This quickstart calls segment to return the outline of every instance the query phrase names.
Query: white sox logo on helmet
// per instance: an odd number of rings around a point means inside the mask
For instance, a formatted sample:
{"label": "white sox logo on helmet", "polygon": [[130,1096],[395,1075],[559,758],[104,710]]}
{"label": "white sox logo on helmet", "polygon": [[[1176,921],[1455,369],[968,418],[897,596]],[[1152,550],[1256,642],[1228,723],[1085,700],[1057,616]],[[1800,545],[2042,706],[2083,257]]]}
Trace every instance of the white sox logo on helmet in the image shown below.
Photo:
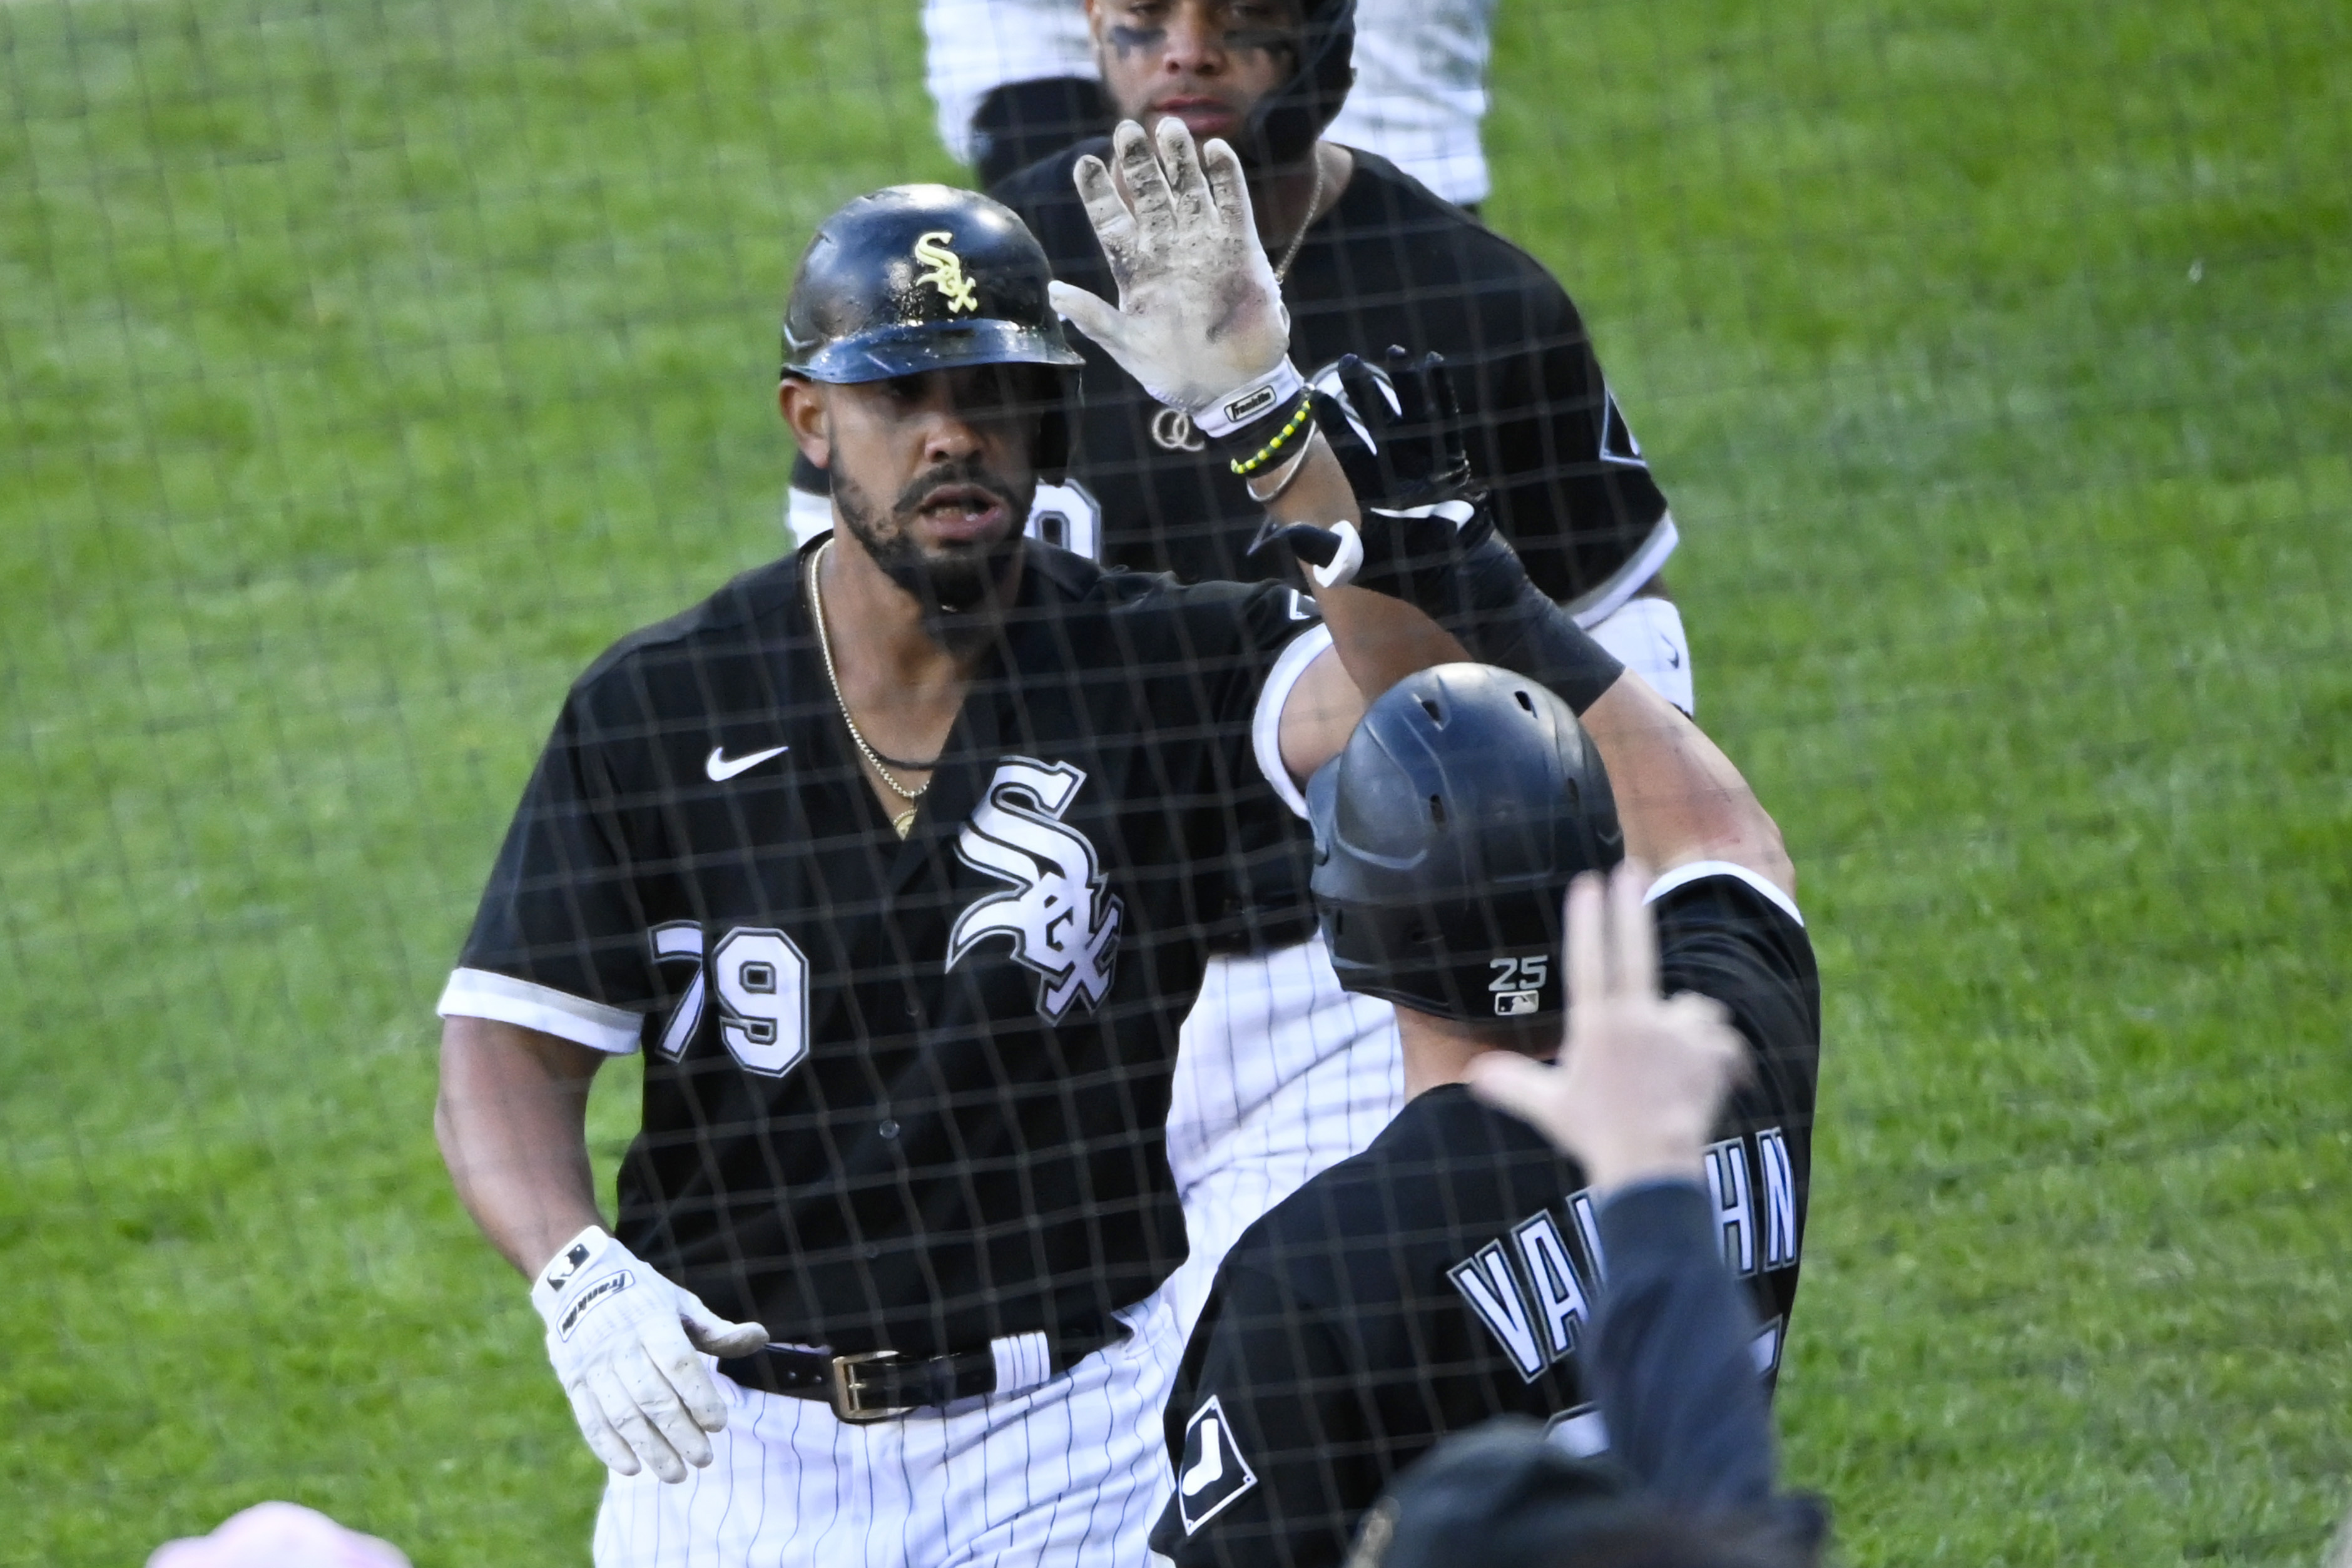
{"label": "white sox logo on helmet", "polygon": [[950,931],[947,966],[951,969],[979,943],[997,935],[1011,938],[1014,961],[1040,975],[1038,1012],[1057,1022],[1081,998],[1089,1011],[1099,1005],[1111,986],[1124,912],[1122,900],[1108,891],[1096,850],[1087,837],[1060,821],[1087,775],[1069,764],[1013,756],[1001,761],[982,801],[959,834],[955,850],[962,862],[1010,884],[1013,890],[983,897],[964,910]]}
{"label": "white sox logo on helmet", "polygon": [[912,251],[913,258],[927,268],[918,277],[918,283],[928,283],[939,289],[951,314],[977,310],[976,289],[965,274],[961,258],[948,247],[953,237],[951,231],[935,230],[919,236]]}

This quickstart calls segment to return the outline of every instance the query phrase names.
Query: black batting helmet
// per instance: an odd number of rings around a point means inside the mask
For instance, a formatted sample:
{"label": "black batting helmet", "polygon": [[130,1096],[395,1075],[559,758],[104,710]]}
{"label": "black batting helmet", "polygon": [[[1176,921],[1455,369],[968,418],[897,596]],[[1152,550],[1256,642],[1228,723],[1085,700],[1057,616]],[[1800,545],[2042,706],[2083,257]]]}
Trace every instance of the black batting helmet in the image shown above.
{"label": "black batting helmet", "polygon": [[[1070,369],[1084,362],[1069,346],[1046,295],[1051,268],[1035,238],[1014,212],[984,195],[940,184],[895,185],[855,199],[825,219],[800,261],[783,318],[783,374],[822,383],[857,384],[959,367],[1013,363]],[[1037,467],[1050,475],[1066,464],[1070,441],[1066,384],[1041,433]]]}
{"label": "black batting helmet", "polygon": [[1622,1463],[1573,1458],[1530,1418],[1510,1415],[1453,1435],[1397,1477],[1366,1516],[1348,1561],[1352,1568],[1482,1568],[1497,1563],[1561,1568],[1811,1568],[1821,1561],[1830,1531],[1827,1510],[1811,1495],[1783,1495],[1744,1507],[1694,1510],[1644,1491]]}
{"label": "black batting helmet", "polygon": [[1557,1015],[1564,1009],[1560,914],[1566,886],[1577,873],[1615,866],[1624,853],[1612,795],[1600,759],[1571,710],[1540,683],[1488,666],[1463,663],[1430,668],[1398,683],[1373,703],[1340,755],[1312,778],[1307,795],[1316,845],[1311,886],[1336,972],[1346,989],[1383,997],[1422,1012],[1468,1022]]}

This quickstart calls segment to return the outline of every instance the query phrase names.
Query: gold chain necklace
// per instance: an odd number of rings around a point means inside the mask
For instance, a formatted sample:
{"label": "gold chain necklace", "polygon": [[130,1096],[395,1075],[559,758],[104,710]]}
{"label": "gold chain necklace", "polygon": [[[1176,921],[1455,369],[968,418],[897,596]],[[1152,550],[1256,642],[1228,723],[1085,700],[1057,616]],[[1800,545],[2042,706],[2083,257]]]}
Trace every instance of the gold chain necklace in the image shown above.
{"label": "gold chain necklace", "polygon": [[809,588],[824,665],[838,707],[851,739],[887,788],[909,804],[905,811],[890,817],[892,826],[900,839],[908,838],[918,814],[918,804],[929,788],[930,780],[911,790],[900,784],[878,752],[866,742],[851,714],[836,672],[826,626],[821,584],[822,564],[833,542],[829,539],[821,545],[810,562]]}
{"label": "gold chain necklace", "polygon": [[1281,261],[1273,270],[1278,284],[1286,282],[1288,270],[1297,258],[1308,231],[1317,216],[1317,211],[1326,189],[1325,167],[1319,153],[1319,142],[1314,152],[1315,178],[1307,211],[1288,246]]}

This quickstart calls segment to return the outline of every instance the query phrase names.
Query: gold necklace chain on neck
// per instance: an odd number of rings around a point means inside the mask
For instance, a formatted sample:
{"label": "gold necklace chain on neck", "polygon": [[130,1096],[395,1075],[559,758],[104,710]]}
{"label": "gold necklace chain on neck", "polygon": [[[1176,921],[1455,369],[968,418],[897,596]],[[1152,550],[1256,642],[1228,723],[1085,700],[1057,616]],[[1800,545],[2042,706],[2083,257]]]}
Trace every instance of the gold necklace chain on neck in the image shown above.
{"label": "gold necklace chain on neck", "polygon": [[909,804],[907,810],[891,817],[892,826],[902,840],[908,836],[917,815],[918,804],[929,789],[930,780],[912,790],[902,784],[863,735],[851,714],[837,675],[825,619],[821,583],[821,567],[833,543],[829,538],[815,551],[809,566],[809,589],[823,661],[838,708],[851,739],[887,787]]}
{"label": "gold necklace chain on neck", "polygon": [[1286,282],[1286,275],[1303,246],[1306,236],[1317,216],[1317,210],[1326,188],[1326,174],[1318,143],[1312,153],[1315,168],[1315,178],[1307,212],[1286,249],[1282,260],[1274,268],[1274,274],[1278,283]]}

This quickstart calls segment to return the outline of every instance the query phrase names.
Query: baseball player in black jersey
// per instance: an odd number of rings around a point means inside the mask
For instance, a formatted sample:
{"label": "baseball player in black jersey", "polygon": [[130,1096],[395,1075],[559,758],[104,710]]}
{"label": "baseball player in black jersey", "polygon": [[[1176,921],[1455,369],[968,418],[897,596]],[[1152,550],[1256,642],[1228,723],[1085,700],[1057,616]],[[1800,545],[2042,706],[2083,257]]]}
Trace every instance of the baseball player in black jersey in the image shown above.
{"label": "baseball player in black jersey", "polygon": [[1251,1226],[1226,1256],[1185,1356],[1167,1416],[1178,1489],[1153,1533],[1153,1550],[1182,1564],[1337,1564],[1361,1515],[1393,1475],[1445,1434],[1507,1412],[1547,1418],[1560,1443],[1591,1453],[1609,1442],[1572,1360],[1609,1263],[1586,1176],[1530,1126],[1475,1101],[1465,1083],[1472,1059],[1496,1048],[1549,1057],[1559,1047],[1564,991],[1557,910],[1571,877],[1616,864],[1627,842],[1664,872],[1646,882],[1666,990],[1713,999],[1745,1041],[1747,1081],[1705,1152],[1711,1215],[1729,1266],[1752,1281],[1762,1328],[1751,1347],[1758,1374],[1772,1375],[1794,1293],[1806,1197],[1819,1028],[1817,976],[1776,835],[1752,795],[1694,727],[1636,683],[1622,684],[1579,720],[1542,685],[1481,666],[1444,666],[1411,677],[1376,701],[1340,757],[1316,775],[1308,792],[1316,838],[1315,895],[1342,984],[1398,1004],[1409,1103],[1365,1152],[1322,1173]]}
{"label": "baseball player in black jersey", "polygon": [[[1609,388],[1575,303],[1537,261],[1376,154],[1328,130],[1354,96],[1360,35],[1354,0],[1096,0],[1083,7],[1112,113],[1234,139],[1247,165],[1259,231],[1280,272],[1293,359],[1316,384],[1334,388],[1339,357],[1395,345],[1443,353],[1456,371],[1470,463],[1491,489],[1496,517],[1536,581],[1616,657],[1686,710],[1692,706],[1691,661],[1677,607],[1650,588],[1677,541],[1666,501]],[[1340,990],[1319,942],[1292,942],[1271,913],[1303,902],[1304,856],[1264,868],[1264,946],[1215,958],[1184,1033],[1170,1140],[1196,1247],[1215,1250],[1310,1174],[1360,1149],[1401,1105],[1402,1078],[1392,1012],[1375,996]],[[1250,552],[1259,509],[1225,458],[1215,419],[1166,405],[1090,340],[1079,454],[1066,484],[1041,492],[1032,528],[1097,560],[1170,569],[1185,580],[1261,577],[1279,563]],[[996,189],[1034,226],[1062,279],[1106,296],[1116,282],[1072,174],[1104,148],[1099,137],[1046,159]],[[1423,6],[1416,30],[1450,6]]]}
{"label": "baseball player in black jersey", "polygon": [[[1378,155],[1328,128],[1354,100],[1360,37],[1355,0],[1064,0],[1066,21],[1087,33],[1111,113],[1234,139],[1247,165],[1259,231],[1281,274],[1292,353],[1302,372],[1329,386],[1339,357],[1395,344],[1444,353],[1457,372],[1473,464],[1494,490],[1496,514],[1537,582],[1615,656],[1687,711],[1695,702],[1690,655],[1678,609],[1654,584],[1678,538],[1665,499],[1607,384],[1575,303],[1539,263]],[[1279,919],[1303,902],[1304,855],[1261,867],[1255,949],[1215,956],[1184,1033],[1169,1140],[1195,1247],[1213,1251],[1315,1172],[1360,1149],[1402,1103],[1396,1028],[1387,1005],[1338,987],[1320,945]],[[1248,553],[1259,511],[1213,430],[1150,394],[1099,343],[1089,342],[1078,452],[1066,482],[1039,489],[1032,533],[1106,563],[1171,570],[1185,580],[1261,577],[1279,564]],[[1100,137],[1063,151],[996,188],[1037,231],[1061,279],[1108,297],[1116,281],[1072,177],[1081,162],[1105,152]],[[804,538],[831,523],[820,470],[800,466],[792,501]],[[1424,37],[1455,5],[1421,5],[1412,30]],[[1039,37],[1029,55],[1050,59],[1059,47]]]}
{"label": "baseball player in black jersey", "polygon": [[[1620,658],[1688,712],[1695,703],[1687,637],[1658,579],[1679,538],[1665,499],[1607,382],[1576,305],[1541,264],[1381,155],[1324,137],[1349,99],[1359,36],[1355,0],[1066,0],[1074,21],[1083,11],[1111,120],[1182,120],[1196,136],[1233,139],[1247,163],[1261,235],[1276,261],[1297,362],[1320,381],[1340,355],[1390,343],[1443,354],[1455,367],[1475,466],[1494,488],[1496,519],[1536,581]],[[1258,510],[1213,451],[1214,437],[1120,373],[1108,354],[1090,346],[1082,437],[1068,482],[1042,489],[1032,525],[1037,535],[1102,561],[1171,571],[1185,581],[1258,577],[1270,568],[1247,553]],[[1098,133],[998,183],[992,192],[1023,215],[1045,247],[1058,278],[1102,294],[1113,280],[1071,178],[1078,159],[1106,152]],[[794,515],[826,527],[822,473],[804,466],[795,471]]]}
{"label": "baseball player in black jersey", "polygon": [[1819,1499],[1779,1491],[1769,1406],[1753,1368],[1754,1316],[1723,1254],[1706,1164],[1709,1137],[1749,1052],[1717,1005],[1689,994],[1662,996],[1655,926],[1643,900],[1647,873],[1627,863],[1602,888],[1597,875],[1578,879],[1569,900],[1570,1022],[1559,1070],[1500,1050],[1474,1060],[1468,1077],[1477,1096],[1536,1126],[1586,1173],[1608,1273],[1576,1351],[1580,1377],[1611,1436],[1612,1452],[1596,1460],[1571,1457],[1528,1417],[1499,1417],[1444,1441],[1402,1474],[1363,1519],[1348,1568],[1482,1568],[1496,1563],[1576,1568],[1804,1568],[1819,1561],[1829,1524]]}
{"label": "baseball player in black jersey", "polygon": [[[1444,355],[1454,372],[1473,466],[1492,488],[1495,518],[1537,584],[1680,707],[1693,707],[1688,653],[1678,614],[1654,584],[1678,539],[1665,500],[1609,386],[1576,305],[1541,264],[1376,154],[1322,137],[1349,98],[1357,36],[1354,0],[1094,0],[1085,6],[1113,117],[1155,125],[1162,116],[1182,120],[1196,136],[1233,138],[1248,165],[1261,234],[1278,264],[1295,359],[1311,379],[1324,379],[1339,356],[1392,343]],[[1259,510],[1213,451],[1209,436],[1117,371],[1099,349],[1087,347],[1088,395],[1073,493],[1056,495],[1066,539],[1102,561],[1169,569],[1185,580],[1258,577],[1270,568],[1246,553]],[[1060,153],[994,187],[1040,237],[1059,279],[1103,293],[1110,273],[1071,182],[1076,159],[1104,150],[1099,138]]]}
{"label": "baseball player in black jersey", "polygon": [[[786,311],[782,407],[800,447],[831,469],[838,529],[671,620],[625,637],[575,683],[522,800],[446,993],[438,1135],[461,1196],[498,1248],[525,1274],[583,1436],[613,1471],[595,1536],[599,1563],[1135,1562],[1167,1482],[1156,1422],[1182,1337],[1170,1288],[1186,1250],[1163,1144],[1172,1040],[1217,923],[1235,905],[1276,800],[1338,749],[1372,690],[1432,660],[1448,638],[1391,595],[1319,589],[1332,647],[1296,656],[1306,617],[1291,590],[1113,573],[1020,536],[1032,488],[1066,457],[1070,353],[1047,307],[1045,258],[1013,214],[970,194],[918,185],[860,198],[828,220],[804,255]],[[1097,223],[1122,266],[1119,306],[1055,296],[1175,407],[1267,405],[1235,429],[1235,450],[1281,479],[1283,517],[1344,531],[1363,518],[1345,468],[1301,401],[1237,160],[1169,126],[1156,141],[1122,128],[1119,188],[1100,163],[1087,171]],[[624,1161],[614,1230],[597,1214],[581,1122],[587,1086],[606,1054],[644,1051],[643,1126]]]}

